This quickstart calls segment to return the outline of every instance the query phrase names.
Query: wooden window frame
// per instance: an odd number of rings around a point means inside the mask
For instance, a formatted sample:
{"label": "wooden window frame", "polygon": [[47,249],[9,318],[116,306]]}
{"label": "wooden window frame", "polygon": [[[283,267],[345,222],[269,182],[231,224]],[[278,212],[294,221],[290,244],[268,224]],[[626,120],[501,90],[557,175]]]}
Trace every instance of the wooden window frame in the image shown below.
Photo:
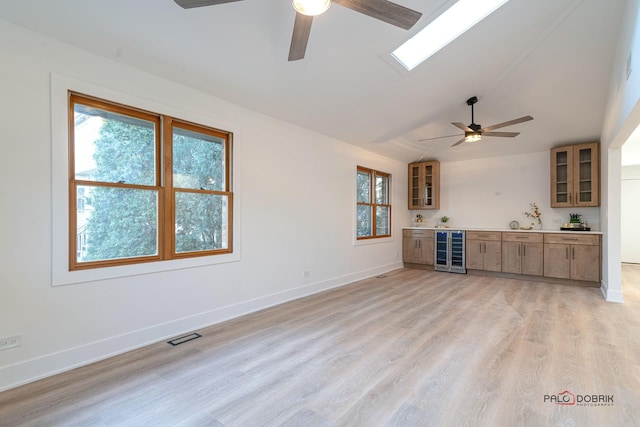
{"label": "wooden window frame", "polygon": [[[357,206],[370,206],[372,210],[372,236],[357,236],[357,225],[356,227],[356,241],[362,241],[374,239],[387,238],[391,237],[392,223],[391,185],[392,174],[361,166],[357,166],[356,180],[359,172],[363,172],[369,174],[370,180],[369,197],[370,203],[360,202],[356,200],[356,217],[357,215]],[[387,207],[389,211],[389,229],[387,234],[377,234],[377,217],[376,213],[377,207]],[[388,203],[384,204],[376,203],[376,176],[382,176],[387,178],[387,193],[386,198]]]}
{"label": "wooden window frame", "polygon": [[[139,109],[72,91],[68,91],[69,163],[68,169],[69,185],[69,271],[83,270],[107,267],[225,254],[233,253],[233,201],[231,164],[232,156],[233,133],[160,114]],[[158,242],[156,255],[125,258],[78,262],[77,257],[77,188],[82,185],[95,186],[103,186],[114,188],[147,190],[156,192],[158,200],[157,224]],[[147,185],[80,180],[76,179],[75,168],[75,122],[74,117],[76,104],[87,106],[151,122],[155,125],[155,185]],[[215,249],[180,253],[176,253],[175,222],[175,192],[221,195],[228,198],[227,215],[227,248]],[[172,140],[174,127],[212,136],[224,140],[225,183],[223,191],[215,190],[173,188],[172,157],[173,153]]]}

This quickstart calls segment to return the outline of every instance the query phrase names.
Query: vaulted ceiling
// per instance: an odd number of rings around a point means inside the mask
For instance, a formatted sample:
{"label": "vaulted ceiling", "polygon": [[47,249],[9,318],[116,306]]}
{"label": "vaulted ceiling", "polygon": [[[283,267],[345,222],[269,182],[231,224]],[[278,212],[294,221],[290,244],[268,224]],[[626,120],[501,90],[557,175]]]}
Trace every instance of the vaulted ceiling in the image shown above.
{"label": "vaulted ceiling", "polygon": [[[393,60],[389,53],[445,10],[454,0],[395,0],[398,4],[422,12],[422,19],[409,32],[336,5],[314,20],[305,59],[289,63],[287,59],[295,14],[290,0],[245,0],[185,11],[172,0],[53,0],[8,0],[0,8],[0,18],[260,112],[403,161],[432,158],[444,161],[543,151],[554,145],[599,139],[625,0],[512,0],[410,73]],[[522,132],[517,138],[484,138],[482,142],[450,147],[458,138],[452,137],[426,141],[420,139],[461,133],[450,122],[471,123],[470,110],[465,101],[474,94],[479,100],[475,107],[475,122],[487,126],[530,114],[535,119],[503,130]]]}

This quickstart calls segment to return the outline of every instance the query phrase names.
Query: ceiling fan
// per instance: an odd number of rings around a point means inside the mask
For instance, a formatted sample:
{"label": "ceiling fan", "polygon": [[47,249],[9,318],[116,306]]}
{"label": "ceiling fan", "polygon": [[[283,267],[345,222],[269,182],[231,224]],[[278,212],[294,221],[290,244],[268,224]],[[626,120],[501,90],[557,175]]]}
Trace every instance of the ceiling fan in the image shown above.
{"label": "ceiling fan", "polygon": [[[293,0],[293,4],[296,14],[288,60],[293,62],[304,58],[313,18],[327,10],[332,3],[336,4],[407,30],[411,28],[421,17],[422,13],[407,8],[387,0]],[[180,6],[185,9],[223,4],[243,0],[173,0]]]}
{"label": "ceiling fan", "polygon": [[464,134],[449,135],[440,137],[422,139],[418,141],[425,141],[449,137],[456,136],[464,136],[451,146],[456,146],[464,142],[473,142],[482,140],[482,136],[505,137],[514,137],[520,134],[517,132],[494,132],[494,130],[532,120],[534,118],[530,116],[525,116],[512,120],[483,128],[479,124],[475,124],[474,119],[474,104],[478,102],[478,99],[475,95],[466,101],[467,105],[471,106],[471,124],[467,126],[459,122],[450,123],[464,131]]}

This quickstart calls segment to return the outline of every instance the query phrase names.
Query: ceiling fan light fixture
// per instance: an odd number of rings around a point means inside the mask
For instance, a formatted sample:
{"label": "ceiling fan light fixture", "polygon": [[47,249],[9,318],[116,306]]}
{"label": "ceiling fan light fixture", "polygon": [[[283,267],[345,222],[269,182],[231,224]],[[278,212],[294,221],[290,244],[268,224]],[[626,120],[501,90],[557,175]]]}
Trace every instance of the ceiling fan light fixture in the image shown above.
{"label": "ceiling fan light fixture", "polygon": [[465,136],[464,141],[467,142],[476,142],[481,140],[482,139],[482,135],[480,131],[468,132],[469,131],[465,132]]}
{"label": "ceiling fan light fixture", "polygon": [[295,10],[299,13],[309,16],[316,16],[321,14],[328,10],[331,4],[331,0],[293,0],[292,3]]}

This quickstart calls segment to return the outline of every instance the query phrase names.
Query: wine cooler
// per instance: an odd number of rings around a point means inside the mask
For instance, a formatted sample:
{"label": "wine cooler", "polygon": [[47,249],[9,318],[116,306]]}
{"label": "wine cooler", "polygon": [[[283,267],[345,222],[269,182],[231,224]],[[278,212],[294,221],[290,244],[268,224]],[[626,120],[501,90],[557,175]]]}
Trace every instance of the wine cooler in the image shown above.
{"label": "wine cooler", "polygon": [[458,273],[466,273],[465,246],[465,231],[447,230],[438,230],[435,234],[434,267],[435,271],[442,271]]}

